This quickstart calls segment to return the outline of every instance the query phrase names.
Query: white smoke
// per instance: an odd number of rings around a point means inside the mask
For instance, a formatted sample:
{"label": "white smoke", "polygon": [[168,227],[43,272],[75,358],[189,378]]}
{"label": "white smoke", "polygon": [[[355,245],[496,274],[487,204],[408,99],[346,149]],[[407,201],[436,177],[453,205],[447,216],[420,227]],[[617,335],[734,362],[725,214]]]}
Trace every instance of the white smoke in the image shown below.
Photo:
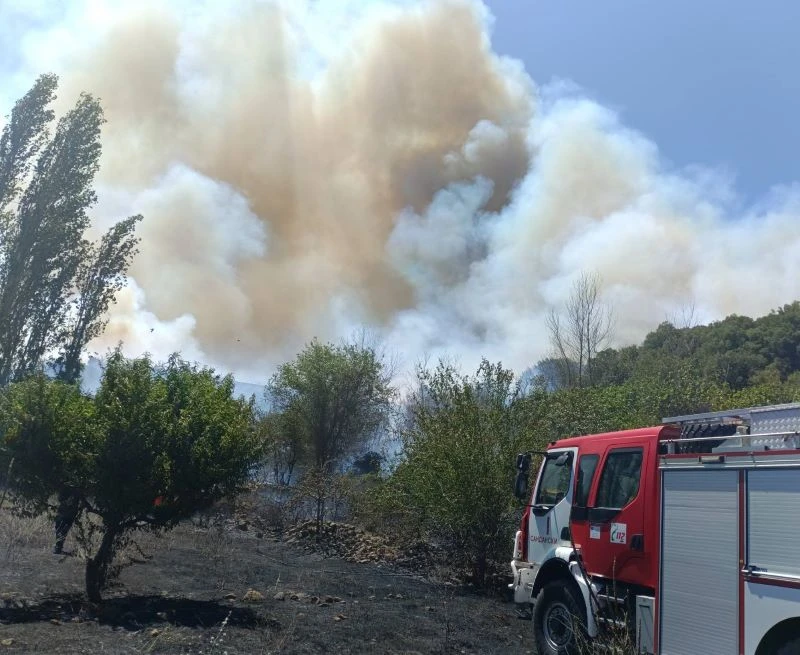
{"label": "white smoke", "polygon": [[740,209],[732,184],[715,170],[666,168],[653,142],[620,124],[617,116],[566,83],[537,88],[519,63],[492,53],[488,34],[491,18],[483,5],[469,0],[391,3],[360,2],[116,3],[89,0],[73,4],[54,24],[26,33],[21,51],[25,64],[15,81],[49,69],[62,74],[61,106],[68,106],[79,89],[99,94],[108,112],[96,220],[99,229],[121,215],[143,212],[141,253],[105,335],[94,345],[99,351],[123,339],[130,353],[146,349],[160,356],[175,349],[259,381],[311,337],[335,339],[364,324],[377,328],[407,366],[422,355],[455,355],[471,367],[483,354],[520,370],[547,354],[546,313],[562,304],[580,271],[597,271],[617,317],[616,344],[632,343],[682,307],[693,303],[703,321],[736,312],[755,316],[800,297],[800,187],[779,189],[752,208]]}

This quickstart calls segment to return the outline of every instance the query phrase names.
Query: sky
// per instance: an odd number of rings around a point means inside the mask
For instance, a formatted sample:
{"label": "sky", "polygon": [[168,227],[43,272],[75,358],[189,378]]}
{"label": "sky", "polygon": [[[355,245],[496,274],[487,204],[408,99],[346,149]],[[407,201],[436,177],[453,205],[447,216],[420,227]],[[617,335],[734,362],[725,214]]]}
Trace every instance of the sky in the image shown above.
{"label": "sky", "polygon": [[395,354],[402,369],[423,358],[455,357],[470,369],[484,356],[522,371],[550,353],[545,319],[561,309],[578,275],[595,272],[602,282],[601,298],[616,314],[612,345],[634,344],[657,325],[693,306],[697,320],[712,321],[733,313],[757,316],[800,297],[800,164],[794,154],[800,135],[793,109],[800,99],[800,79],[793,71],[800,45],[794,37],[800,6],[787,2],[676,2],[495,0],[181,0],[128,3],[111,0],[0,0],[0,114],[5,114],[42,71],[58,72],[61,82],[55,109],[60,116],[83,90],[99,95],[106,113],[97,205],[91,209],[94,236],[127,214],[142,213],[140,250],[104,335],[91,346],[98,353],[122,341],[127,353],[164,357],[175,351],[257,383],[311,339],[339,340],[365,328]]}
{"label": "sky", "polygon": [[498,52],[522,59],[529,74],[541,83],[558,77],[578,83],[586,93],[618,111],[626,124],[641,131],[658,144],[663,157],[680,167],[698,163],[723,169],[735,177],[737,190],[751,201],[767,193],[772,186],[800,181],[800,161],[795,152],[800,143],[800,121],[793,117],[800,102],[800,79],[795,68],[800,56],[797,27],[800,23],[800,4],[786,0],[720,0],[653,2],[626,0],[552,2],[545,0],[486,0],[494,19],[492,42]]}

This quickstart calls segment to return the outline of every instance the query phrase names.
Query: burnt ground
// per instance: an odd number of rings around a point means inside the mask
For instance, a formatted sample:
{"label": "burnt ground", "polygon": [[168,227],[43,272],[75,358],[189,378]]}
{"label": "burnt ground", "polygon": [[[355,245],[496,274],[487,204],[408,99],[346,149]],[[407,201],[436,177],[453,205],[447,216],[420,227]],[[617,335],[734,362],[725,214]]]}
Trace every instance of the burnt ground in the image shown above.
{"label": "burnt ground", "polygon": [[87,604],[83,592],[83,561],[70,534],[64,556],[52,555],[52,526],[42,519],[22,520],[0,509],[0,655],[4,653],[292,653],[532,653],[530,622],[517,619],[513,605],[499,596],[482,596],[459,584],[431,580],[417,573],[382,562],[357,563],[308,551],[280,537],[219,523],[211,527],[188,523],[163,536],[141,535],[142,554],[129,549],[125,556],[138,562],[124,568],[100,607]]}

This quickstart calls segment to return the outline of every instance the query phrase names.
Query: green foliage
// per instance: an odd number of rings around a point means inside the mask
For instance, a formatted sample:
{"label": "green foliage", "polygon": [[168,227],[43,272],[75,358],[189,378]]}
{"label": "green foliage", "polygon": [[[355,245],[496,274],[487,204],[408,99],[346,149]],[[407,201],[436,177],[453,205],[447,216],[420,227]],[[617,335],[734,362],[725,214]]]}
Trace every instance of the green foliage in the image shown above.
{"label": "green foliage", "polygon": [[353,343],[334,345],[314,340],[301,351],[294,361],[282,365],[268,385],[268,391],[278,411],[286,414],[291,426],[291,434],[300,431],[316,468],[331,468],[350,447],[360,444],[373,435],[385,422],[393,393],[382,359],[373,348]]}
{"label": "green foliage", "polygon": [[524,374],[525,384],[513,384],[510,372],[484,361],[476,376],[463,377],[451,366],[441,364],[433,371],[419,371],[419,388],[409,401],[406,421],[402,427],[405,455],[392,476],[375,488],[373,497],[361,499],[361,513],[377,526],[380,517],[409,534],[445,539],[454,547],[452,553],[466,557],[478,580],[488,558],[506,559],[516,508],[512,499],[513,462],[517,452],[543,449],[547,443],[569,436],[591,434],[656,425],[669,416],[800,400],[800,303],[793,303],[757,320],[734,316],[714,324],[681,329],[665,322],[647,336],[642,345],[601,351],[592,359],[593,386],[566,385],[560,359],[545,359]]}
{"label": "green foliage", "polygon": [[136,224],[143,218],[138,214],[123,220],[112,226],[97,244],[87,246],[86,255],[79,264],[74,281],[76,293],[64,322],[62,345],[58,360],[59,378],[71,383],[79,379],[81,370],[80,356],[86,344],[101,334],[107,323],[106,313],[125,281],[125,273],[137,251],[136,246],[140,240],[134,236]]}
{"label": "green foliage", "polygon": [[274,482],[281,485],[290,485],[296,467],[299,463],[307,461],[308,443],[299,411],[299,405],[287,407],[283,412],[264,413],[259,416],[257,422],[257,431],[262,442],[267,462]]}
{"label": "green foliage", "polygon": [[77,387],[38,375],[10,386],[3,395],[2,420],[5,458],[15,458],[13,488],[25,505],[35,511],[44,509],[51,495],[66,488],[79,496],[83,512],[78,532],[88,551],[97,537],[101,545],[87,563],[87,592],[92,599],[98,599],[115,552],[133,530],[167,530],[220,498],[241,492],[261,454],[260,440],[253,427],[253,405],[233,398],[233,378],[216,376],[211,369],[199,369],[173,356],[165,366],[156,366],[146,357],[128,361],[117,351],[110,358],[94,400],[81,395]]}
{"label": "green foliage", "polygon": [[303,349],[294,360],[281,366],[268,385],[266,396],[272,400],[276,413],[260,422],[277,481],[288,481],[296,463],[301,461],[309,467],[299,485],[303,494],[315,502],[318,531],[322,525],[335,480],[334,473],[343,456],[369,441],[386,423],[394,392],[382,358],[375,349],[362,343],[328,344],[314,340]]}
{"label": "green foliage", "polygon": [[[8,121],[0,137],[0,213],[4,212],[23,190],[23,183],[31,171],[35,157],[46,141],[47,136],[46,127],[54,118],[54,113],[49,107],[54,98],[57,85],[57,76],[49,74],[40,77],[29,91],[15,105]],[[8,215],[4,215],[4,222],[11,219]]]}
{"label": "green foliage", "polygon": [[474,376],[462,376],[454,367],[441,363],[433,371],[419,370],[419,388],[409,402],[409,418],[403,430],[404,458],[390,479],[376,490],[375,504],[387,515],[393,517],[410,534],[416,532],[448,542],[472,569],[476,582],[481,582],[489,560],[506,557],[509,540],[518,519],[518,505],[512,495],[513,466],[517,452],[545,449],[547,443],[567,436],[597,433],[658,424],[663,416],[707,410],[724,401],[725,389],[709,382],[687,365],[653,375],[642,374],[621,385],[550,390],[547,384],[535,386],[524,394],[509,370],[484,361]]}
{"label": "green foliage", "polygon": [[731,390],[717,398],[712,410],[722,410],[734,407],[747,407],[794,402],[800,401],[800,385],[796,378],[785,381],[775,381],[753,385],[743,389]]}
{"label": "green foliage", "polygon": [[402,506],[415,518],[424,533],[453,545],[455,559],[461,557],[472,567],[475,583],[483,583],[488,560],[500,556],[506,545],[517,505],[510,493],[509,481],[515,455],[526,442],[523,407],[519,401],[519,387],[510,371],[484,360],[474,376],[462,376],[454,367],[441,363],[433,370],[418,369],[420,389],[411,400],[409,422],[402,435],[405,445],[405,458],[386,485],[381,488],[381,501],[390,514]]}
{"label": "green foliage", "polygon": [[[547,442],[570,436],[600,433],[660,424],[664,417],[709,411],[735,406],[746,399],[744,394],[731,390],[725,385],[711,380],[687,362],[679,362],[672,368],[656,369],[652,372],[639,371],[636,375],[621,384],[574,389],[564,389],[551,392],[539,389],[525,397],[523,402],[527,407],[528,431]],[[759,397],[768,403],[791,394],[790,385],[780,383],[776,385],[760,387],[760,392],[751,394],[752,399]]]}
{"label": "green foliage", "polygon": [[80,349],[105,326],[101,319],[120,284],[134,251],[133,229],[140,217],[133,217],[113,227],[98,245],[92,245],[83,237],[89,225],[88,210],[97,200],[92,187],[101,154],[100,131],[104,118],[98,99],[82,93],[74,107],[59,120],[51,137],[49,126],[55,116],[49,107],[55,96],[57,77],[43,74],[25,96],[16,103],[0,138],[0,385],[18,379],[40,367],[48,353],[61,351],[68,381],[78,377]]}
{"label": "green foliage", "polygon": [[94,405],[90,399],[82,395],[76,386],[55,383],[40,373],[6,388],[0,397],[0,431],[3,435],[3,448],[0,452],[0,467],[7,468],[9,459],[14,458],[13,485],[19,497],[18,508],[35,515],[50,508],[50,498],[64,488],[88,488],[92,483],[101,438]]}
{"label": "green foliage", "polygon": [[199,369],[173,356],[165,367],[155,367],[147,357],[127,360],[117,351],[109,360],[95,400],[97,417],[103,428],[105,439],[98,454],[96,488],[97,508],[102,515],[117,518],[133,517],[137,526],[153,508],[153,499],[161,495],[165,501],[147,525],[156,528],[169,527],[222,497],[242,490],[261,447],[253,428],[253,406],[233,398],[233,377],[218,377],[210,368]]}
{"label": "green foliage", "polygon": [[604,386],[623,383],[636,377],[674,369],[679,366],[689,366],[702,373],[709,382],[736,390],[743,389],[751,385],[771,382],[785,382],[791,375],[800,371],[800,302],[796,301],[757,319],[734,315],[714,323],[686,328],[677,328],[669,323],[663,323],[646,337],[641,346],[632,346],[618,350],[609,349],[599,353],[594,363],[597,383]]}

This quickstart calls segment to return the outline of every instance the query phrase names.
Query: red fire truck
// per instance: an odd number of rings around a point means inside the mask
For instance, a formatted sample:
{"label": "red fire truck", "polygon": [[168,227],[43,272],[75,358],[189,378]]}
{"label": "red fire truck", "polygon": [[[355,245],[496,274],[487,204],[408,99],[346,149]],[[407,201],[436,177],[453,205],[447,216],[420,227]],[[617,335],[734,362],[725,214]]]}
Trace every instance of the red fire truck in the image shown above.
{"label": "red fire truck", "polygon": [[[560,655],[578,652],[581,638],[600,643],[611,625],[626,630],[638,653],[669,655],[800,655],[800,403],[665,418],[661,426],[563,439],[549,444],[545,452],[520,454],[515,493],[527,502],[515,539],[512,563],[514,601],[532,617],[534,637],[540,655]],[[532,495],[527,496],[530,461],[537,453],[543,457]]]}

